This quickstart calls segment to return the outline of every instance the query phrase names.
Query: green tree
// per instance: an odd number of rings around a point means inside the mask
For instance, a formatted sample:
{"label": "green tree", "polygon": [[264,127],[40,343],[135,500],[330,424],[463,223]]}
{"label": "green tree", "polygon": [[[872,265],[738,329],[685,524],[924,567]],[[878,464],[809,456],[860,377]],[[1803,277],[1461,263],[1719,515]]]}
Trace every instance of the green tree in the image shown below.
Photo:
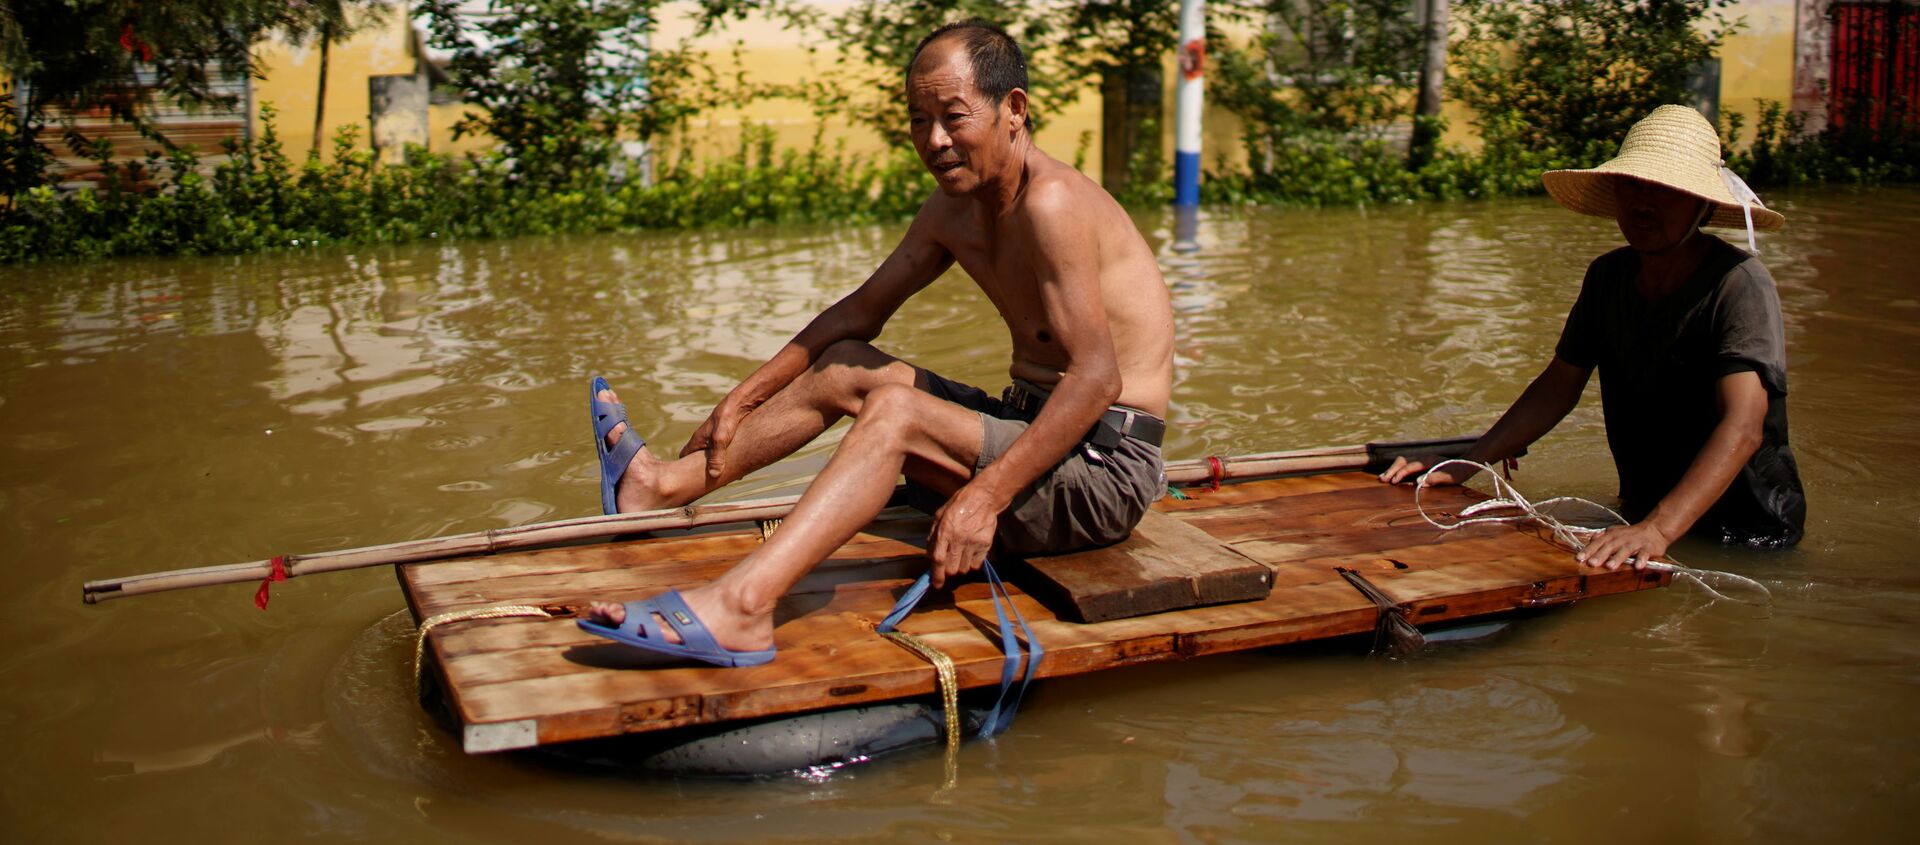
{"label": "green tree", "polygon": [[1035,0],[858,0],[836,15],[792,3],[778,9],[791,27],[818,32],[841,50],[836,69],[844,84],[817,88],[816,110],[839,109],[854,123],[869,127],[887,141],[904,146],[907,142],[907,112],[903,92],[904,70],[920,40],[942,24],[963,20],[981,20],[1003,27],[1027,49],[1030,80],[1037,94],[1049,87],[1048,75],[1040,68],[1028,42],[1035,29],[1047,26]]}
{"label": "green tree", "polygon": [[1246,49],[1221,48],[1210,96],[1274,138],[1320,133],[1379,135],[1390,123],[1411,113],[1413,76],[1418,67],[1420,35],[1406,0],[1263,0],[1256,10],[1266,25]]}
{"label": "green tree", "polygon": [[179,103],[233,105],[212,89],[207,67],[253,68],[252,47],[270,32],[281,39],[301,44],[329,28],[337,39],[352,34],[350,16],[359,21],[380,8],[376,0],[323,0],[309,3],[285,0],[172,0],[162,3],[133,0],[12,0],[0,20],[0,68],[26,88],[24,120],[43,120],[45,109],[55,104],[75,108],[105,107],[117,118],[146,128],[159,139],[141,111],[147,89],[135,86],[141,70],[151,73],[157,92]]}
{"label": "green tree", "polygon": [[1555,152],[1581,162],[1609,155],[1628,128],[1658,105],[1687,101],[1686,80],[1740,24],[1721,13],[1732,0],[1532,0],[1522,3],[1499,0],[1459,0],[1459,37],[1453,48],[1458,73],[1449,81],[1450,92],[1478,112],[1482,132],[1491,140],[1511,140],[1529,151]]}
{"label": "green tree", "polygon": [[[455,127],[456,136],[482,132],[498,140],[526,184],[555,188],[593,177],[610,162],[619,140],[651,138],[697,110],[719,103],[725,95],[688,40],[672,48],[651,44],[665,0],[492,0],[484,15],[468,14],[462,0],[419,0],[417,8],[428,19],[431,45],[451,52],[449,71],[464,101],[475,107]],[[696,6],[696,37],[726,18],[769,5],[763,0],[703,0]]]}

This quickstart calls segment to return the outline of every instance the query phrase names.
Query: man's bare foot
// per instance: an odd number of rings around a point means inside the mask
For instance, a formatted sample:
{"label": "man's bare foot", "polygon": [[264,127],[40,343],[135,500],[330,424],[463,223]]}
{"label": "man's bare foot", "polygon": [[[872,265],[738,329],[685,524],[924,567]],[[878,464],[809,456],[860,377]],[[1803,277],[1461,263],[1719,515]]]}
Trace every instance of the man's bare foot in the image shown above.
{"label": "man's bare foot", "polygon": [[[750,614],[734,608],[733,604],[715,586],[710,585],[681,592],[689,608],[721,647],[734,651],[753,651],[769,649],[774,646],[772,614]],[[626,618],[625,604],[595,601],[590,604],[589,619],[613,627],[623,624]],[[672,625],[663,620],[657,620],[667,641],[677,644],[684,642]]]}
{"label": "man's bare foot", "polygon": [[[675,506],[684,503],[673,502],[665,488],[666,464],[653,456],[644,444],[635,454],[616,486],[616,507],[618,512],[625,513]],[[621,422],[606,435],[607,447],[612,448],[628,431],[627,423]],[[602,390],[596,396],[602,403],[618,403],[618,396],[611,390]]]}

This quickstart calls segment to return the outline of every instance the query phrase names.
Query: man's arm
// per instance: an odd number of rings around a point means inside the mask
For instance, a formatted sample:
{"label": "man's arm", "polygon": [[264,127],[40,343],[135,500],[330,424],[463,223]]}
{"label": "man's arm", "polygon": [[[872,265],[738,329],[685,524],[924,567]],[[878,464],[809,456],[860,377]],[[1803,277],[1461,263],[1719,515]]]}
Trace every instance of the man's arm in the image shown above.
{"label": "man's arm", "polygon": [[1721,419],[1677,485],[1642,522],[1604,531],[1578,558],[1592,566],[1614,569],[1631,560],[1638,569],[1651,559],[1659,557],[1715,503],[1762,444],[1764,419],[1768,408],[1768,395],[1757,372],[1744,371],[1721,377],[1716,386]]}
{"label": "man's arm", "polygon": [[720,460],[741,420],[805,372],[831,344],[847,339],[870,341],[878,336],[887,321],[906,300],[944,273],[955,259],[935,238],[935,217],[943,200],[937,193],[924,205],[894,251],[861,286],[822,312],[779,351],[732,390],[690,438],[679,454],[683,456],[708,449],[708,477],[717,479],[724,470]]}
{"label": "man's arm", "polygon": [[[1592,370],[1578,367],[1557,355],[1501,417],[1462,457],[1467,460],[1490,465],[1521,453],[1560,422],[1577,405]],[[1439,461],[1433,458],[1408,458],[1400,457],[1380,478],[1388,484],[1417,479],[1419,474]],[[1434,473],[1428,484],[1462,483],[1477,472],[1470,467]]]}
{"label": "man's arm", "polygon": [[929,545],[935,582],[976,569],[989,548],[998,518],[1017,494],[1054,466],[1073,448],[1121,393],[1122,382],[1100,287],[1097,237],[1087,216],[1074,212],[1071,197],[1063,188],[1030,194],[1027,200],[1033,227],[1033,265],[1041,308],[1067,359],[1065,371],[1037,416],[1002,455],[959,490],[937,514]]}

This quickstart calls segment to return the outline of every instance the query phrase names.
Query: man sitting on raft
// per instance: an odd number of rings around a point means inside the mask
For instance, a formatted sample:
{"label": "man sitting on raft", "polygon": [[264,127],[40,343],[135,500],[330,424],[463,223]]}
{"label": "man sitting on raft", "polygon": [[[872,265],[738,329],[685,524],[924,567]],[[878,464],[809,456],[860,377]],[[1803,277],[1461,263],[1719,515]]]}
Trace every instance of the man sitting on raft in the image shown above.
{"label": "man sitting on raft", "polygon": [[[1563,419],[1577,404],[1592,372],[1598,368],[1607,436],[1619,477],[1623,513],[1631,522],[1599,534],[1578,557],[1587,564],[1611,569],[1660,557],[1689,529],[1730,542],[1781,548],[1799,542],[1806,501],[1788,443],[1784,335],[1778,295],[1771,274],[1758,258],[1699,230],[1706,225],[1747,227],[1750,249],[1753,229],[1773,230],[1785,223],[1781,214],[1765,208],[1740,179],[1721,165],[1718,135],[1704,117],[1689,107],[1664,105],[1631,128],[1616,158],[1592,170],[1547,172],[1542,178],[1551,196],[1572,211],[1614,219],[1629,245],[1593,260],[1550,363],[1488,432],[1463,457],[1487,465],[1518,454]],[[1436,461],[1399,459],[1380,478],[1388,483],[1411,481]],[[1459,484],[1473,472],[1431,472],[1428,483]]]}
{"label": "man sitting on raft", "polygon": [[[603,506],[619,513],[681,506],[796,451],[845,415],[856,419],[840,446],[776,533],[728,572],[707,585],[624,605],[596,601],[588,622],[620,627],[618,639],[649,649],[729,667],[772,660],[775,605],[799,579],[861,530],[885,507],[902,473],[917,499],[939,504],[928,539],[934,586],[977,569],[989,551],[1027,557],[1106,545],[1125,538],[1163,488],[1160,445],[1171,387],[1173,326],[1170,299],[1154,255],[1123,209],[1093,181],[1033,145],[1024,55],[1004,30],[972,22],[944,26],[921,42],[905,73],[912,142],[938,183],[899,244],[865,283],[822,313],[717,406],[673,461],[656,460],[630,431],[615,395],[596,378],[593,410],[602,446]],[[1011,386],[1000,399],[907,363],[870,345],[902,303],[957,263],[999,310],[1012,336]]]}

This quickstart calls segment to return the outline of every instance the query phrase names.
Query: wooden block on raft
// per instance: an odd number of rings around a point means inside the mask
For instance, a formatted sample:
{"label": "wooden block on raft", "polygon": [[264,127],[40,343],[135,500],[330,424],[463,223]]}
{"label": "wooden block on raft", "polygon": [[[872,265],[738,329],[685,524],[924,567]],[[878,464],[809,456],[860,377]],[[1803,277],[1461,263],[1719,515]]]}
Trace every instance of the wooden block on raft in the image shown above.
{"label": "wooden block on raft", "polygon": [[1064,555],[1033,558],[1026,562],[1034,576],[1027,583],[1064,618],[1087,624],[1207,605],[1263,599],[1270,594],[1273,579],[1270,567],[1243,555],[1198,528],[1159,511],[1149,510],[1127,540],[1106,548]]}

